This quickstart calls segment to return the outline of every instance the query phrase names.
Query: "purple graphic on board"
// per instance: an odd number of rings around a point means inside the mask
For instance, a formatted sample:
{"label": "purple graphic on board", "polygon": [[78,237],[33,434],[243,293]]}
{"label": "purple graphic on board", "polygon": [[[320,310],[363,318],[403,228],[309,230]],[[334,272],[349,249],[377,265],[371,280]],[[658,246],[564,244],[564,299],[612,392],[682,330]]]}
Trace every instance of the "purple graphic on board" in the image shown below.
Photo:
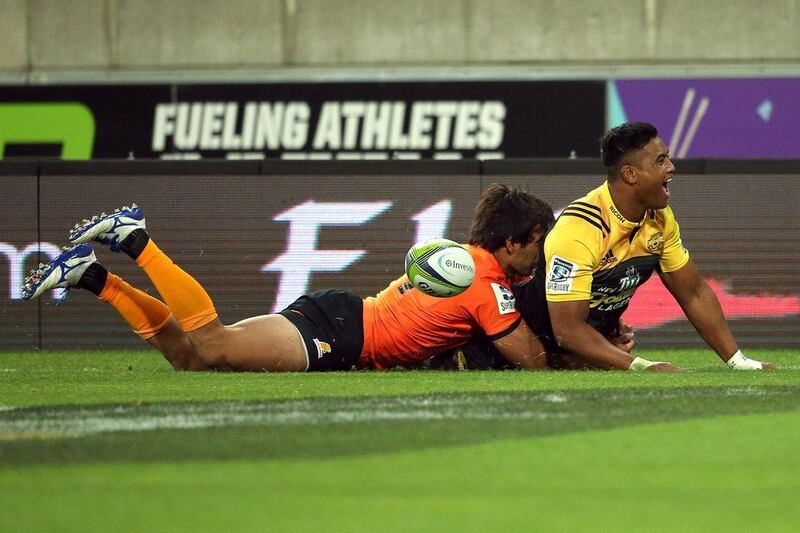
{"label": "purple graphic on board", "polygon": [[658,129],[661,137],[669,146],[674,158],[800,158],[800,79],[715,79],[711,80],[617,80],[611,83],[616,86],[616,96],[611,86],[609,102],[609,116],[613,126],[621,120],[652,122]]}

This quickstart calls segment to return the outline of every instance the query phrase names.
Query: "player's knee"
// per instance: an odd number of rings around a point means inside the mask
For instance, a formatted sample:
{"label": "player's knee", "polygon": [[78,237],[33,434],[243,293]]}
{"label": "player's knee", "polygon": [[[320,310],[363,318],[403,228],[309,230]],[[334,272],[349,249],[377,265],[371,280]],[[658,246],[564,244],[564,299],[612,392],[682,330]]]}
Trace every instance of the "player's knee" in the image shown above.
{"label": "player's knee", "polygon": [[228,368],[226,352],[222,347],[213,345],[208,346],[204,346],[198,349],[199,361],[205,366],[211,369],[216,369],[220,370]]}
{"label": "player's knee", "polygon": [[228,353],[230,342],[223,327],[207,327],[199,330],[190,332],[189,336],[193,345],[197,355],[197,359],[201,366],[212,369],[224,370],[228,368]]}

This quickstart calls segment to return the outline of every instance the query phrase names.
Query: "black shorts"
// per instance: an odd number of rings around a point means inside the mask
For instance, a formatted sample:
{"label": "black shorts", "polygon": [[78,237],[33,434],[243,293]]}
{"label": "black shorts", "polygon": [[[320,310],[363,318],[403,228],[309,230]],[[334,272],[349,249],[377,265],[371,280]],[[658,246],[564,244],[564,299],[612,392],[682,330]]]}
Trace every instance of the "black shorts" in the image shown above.
{"label": "black shorts", "polygon": [[350,370],[356,365],[363,347],[363,303],[361,299],[345,291],[333,289],[325,289],[299,298],[279,313],[290,321],[298,330],[304,343],[308,359],[307,371],[321,371]]}

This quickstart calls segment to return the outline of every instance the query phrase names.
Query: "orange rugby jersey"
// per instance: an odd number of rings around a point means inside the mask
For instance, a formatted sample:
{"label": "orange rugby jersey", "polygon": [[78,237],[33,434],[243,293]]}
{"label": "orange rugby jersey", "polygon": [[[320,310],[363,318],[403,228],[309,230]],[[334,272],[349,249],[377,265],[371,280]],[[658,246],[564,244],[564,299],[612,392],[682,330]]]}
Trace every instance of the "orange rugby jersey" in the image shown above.
{"label": "orange rugby jersey", "polygon": [[365,298],[363,308],[364,343],[359,367],[383,369],[417,363],[443,351],[462,345],[473,335],[482,331],[493,340],[501,338],[515,329],[520,320],[510,283],[492,253],[479,247],[464,245],[474,260],[476,270],[472,285],[461,294],[443,299],[427,295],[412,286],[404,274],[376,296]]}

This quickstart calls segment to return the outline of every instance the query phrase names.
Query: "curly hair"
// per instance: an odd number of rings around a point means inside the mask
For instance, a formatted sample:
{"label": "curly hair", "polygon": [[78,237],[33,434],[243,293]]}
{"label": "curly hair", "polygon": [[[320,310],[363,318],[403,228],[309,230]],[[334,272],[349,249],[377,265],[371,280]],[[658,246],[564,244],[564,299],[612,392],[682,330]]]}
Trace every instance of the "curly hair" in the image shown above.
{"label": "curly hair", "polygon": [[530,193],[519,188],[495,183],[483,191],[475,209],[470,231],[470,244],[494,251],[504,246],[506,241],[510,237],[512,242],[517,243],[528,244],[533,238],[532,234],[534,230],[546,230],[554,221],[553,210],[548,204]]}

